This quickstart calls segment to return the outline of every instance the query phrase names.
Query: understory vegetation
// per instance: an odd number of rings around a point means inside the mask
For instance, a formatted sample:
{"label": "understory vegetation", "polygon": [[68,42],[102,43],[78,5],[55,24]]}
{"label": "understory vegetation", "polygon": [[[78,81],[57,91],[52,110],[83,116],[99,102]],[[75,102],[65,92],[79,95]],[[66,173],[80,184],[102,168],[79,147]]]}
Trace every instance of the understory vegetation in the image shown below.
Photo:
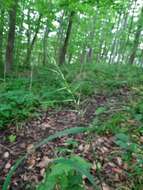
{"label": "understory vegetation", "polygon": [[37,68],[33,71],[32,82],[30,76],[26,75],[25,77],[23,73],[18,77],[13,74],[13,76],[7,78],[6,81],[1,82],[0,89],[1,93],[0,94],[1,105],[0,110],[0,127],[2,128],[10,124],[18,124],[18,122],[25,120],[32,116],[38,115],[38,109],[42,109],[44,110],[50,107],[54,107],[58,105],[70,105],[75,109],[79,106],[80,102],[81,102],[90,96],[94,94],[102,93],[108,96],[117,90],[121,88],[128,88],[131,90],[135,90],[140,92],[140,88],[142,89],[143,76],[142,75],[142,69],[135,66],[132,67],[127,65],[121,66],[122,65],[113,66],[115,65],[99,64],[90,65],[86,64],[82,65],[72,65],[66,65],[60,68],[55,65],[52,65],[47,68]]}
{"label": "understory vegetation", "polygon": [[123,190],[143,190],[143,0],[0,0],[0,190]]}
{"label": "understory vegetation", "polygon": [[[26,76],[22,73],[22,77],[16,78],[14,74],[1,83],[1,105],[0,112],[1,130],[5,130],[14,125],[19,132],[23,126],[21,123],[26,122],[30,119],[37,118],[48,109],[60,110],[64,107],[68,107],[78,113],[80,117],[86,112],[85,103],[92,99],[96,99],[96,96],[103,96],[109,100],[96,107],[94,111],[94,116],[92,120],[88,125],[83,134],[86,133],[85,142],[91,145],[92,139],[97,139],[97,136],[113,136],[117,148],[118,149],[109,156],[111,160],[117,156],[120,156],[124,165],[123,171],[118,171],[117,173],[123,172],[126,177],[128,182],[124,184],[118,189],[141,189],[143,182],[143,148],[142,150],[143,134],[143,101],[142,94],[143,84],[142,86],[143,78],[142,69],[135,66],[121,65],[93,64],[94,65],[83,64],[85,65],[65,65],[60,68],[56,65],[52,65],[48,68],[36,68],[33,72],[33,77],[31,82],[30,77]],[[95,189],[100,189],[102,184],[96,183],[96,182],[90,172],[93,166],[93,162],[89,164],[82,156],[82,153],[79,158],[75,156],[75,151],[80,144],[72,136],[73,140],[67,141],[68,147],[58,147],[58,154],[62,156],[59,160],[51,161],[47,171],[43,182],[36,188],[39,190],[50,189],[83,189],[86,187],[84,186],[82,176],[86,176],[89,181],[92,185],[96,184]],[[102,164],[98,160],[98,156],[95,157],[97,174],[96,172],[97,178],[102,174]],[[17,141],[17,133],[13,133],[8,135],[5,141],[13,143]],[[63,131],[63,136],[69,134]],[[44,144],[40,142],[38,146],[42,146]],[[59,137],[61,135],[57,135],[55,138]],[[97,153],[93,151],[92,155]],[[78,133],[79,127],[76,133]]]}

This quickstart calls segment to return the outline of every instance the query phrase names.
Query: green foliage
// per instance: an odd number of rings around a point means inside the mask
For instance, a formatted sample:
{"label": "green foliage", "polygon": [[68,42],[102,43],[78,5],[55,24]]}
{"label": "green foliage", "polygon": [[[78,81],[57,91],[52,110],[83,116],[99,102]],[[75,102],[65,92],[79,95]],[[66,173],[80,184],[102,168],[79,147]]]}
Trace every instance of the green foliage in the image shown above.
{"label": "green foliage", "polygon": [[39,101],[38,101],[37,97],[35,97],[33,93],[29,92],[26,91],[22,89],[23,90],[13,90],[1,93],[0,98],[1,105],[0,110],[0,128],[2,128],[9,124],[13,124],[24,120],[31,116],[36,110],[36,109],[39,105]]}
{"label": "green foliage", "polygon": [[135,119],[139,121],[143,121],[143,101],[142,100],[138,100],[140,101],[138,102],[134,105],[133,109],[130,110],[132,114],[135,118]]}
{"label": "green foliage", "polygon": [[45,177],[43,181],[37,188],[37,190],[46,190],[44,189],[50,190],[54,190],[56,186],[57,188],[61,190],[66,190],[73,189],[80,190],[85,189],[83,183],[83,178],[82,180],[83,175],[87,177],[89,180],[94,186],[94,181],[92,176],[91,176],[89,171],[91,166],[89,163],[80,157],[76,156],[73,156],[67,159],[65,158],[60,158],[53,163],[51,167],[47,170]]}
{"label": "green foliage", "polygon": [[[69,105],[78,110],[77,106],[84,98],[97,93],[104,93],[108,95],[113,93],[119,88],[126,86],[126,87],[131,88],[138,85],[143,81],[143,77],[142,73],[138,68],[126,66],[118,66],[118,72],[116,72],[117,68],[113,65],[99,64],[87,65],[89,64],[79,65],[80,64],[66,65],[60,68],[56,64],[52,65],[49,65],[49,68],[42,68],[34,69],[32,88],[33,89],[29,90],[30,80],[30,76],[24,76],[20,78],[16,79],[15,77],[8,78],[6,82],[2,82],[0,85],[0,105],[0,129],[10,124],[14,124],[18,122],[22,121],[36,114],[37,107],[40,107],[42,109],[46,109],[50,107],[54,107],[58,105]],[[142,120],[142,110],[141,103],[137,103],[139,104],[133,109],[136,114],[132,113],[139,119]],[[112,124],[115,126],[118,122],[114,120],[120,120],[119,116],[114,116]],[[111,126],[109,121],[106,125]],[[100,110],[101,112],[105,110]],[[138,75],[138,78],[135,76]]]}
{"label": "green foliage", "polygon": [[8,139],[11,143],[16,141],[16,135],[12,135],[8,136]]}
{"label": "green foliage", "polygon": [[137,143],[136,142],[132,142],[131,138],[127,135],[123,133],[121,133],[116,135],[116,144],[123,150],[122,153],[122,157],[125,162],[127,162],[127,163],[129,167],[132,172],[130,173],[128,173],[129,178],[133,179],[133,181],[135,176],[137,181],[138,180],[142,177],[143,169],[143,150],[142,146],[141,146]]}
{"label": "green foliage", "polygon": [[69,140],[65,142],[64,147],[57,147],[56,149],[56,153],[57,151],[58,155],[62,156],[71,155],[73,152],[74,154],[74,149],[78,147],[78,142],[73,139],[69,139]]}
{"label": "green foliage", "polygon": [[100,107],[96,109],[95,114],[98,115],[102,114],[102,113],[106,112],[106,108],[104,107]]}
{"label": "green foliage", "polygon": [[[93,121],[91,125],[92,126],[94,131],[95,131],[99,134],[109,134],[107,133],[116,134],[124,131],[128,131],[127,127],[122,127],[122,123],[126,123],[127,119],[127,116],[123,113],[116,113],[107,117],[103,118],[102,119],[104,112],[106,115],[106,112],[104,108],[103,110],[99,108],[99,111],[103,111],[101,113],[99,112],[101,114],[97,114],[97,117]],[[98,112],[98,109],[97,110]]]}
{"label": "green foliage", "polygon": [[[68,82],[71,83],[73,89],[76,89],[77,94],[81,92],[81,94],[86,95],[90,95],[94,93],[100,93],[102,92],[106,94],[111,94],[116,90],[124,86],[129,87],[135,86],[139,84],[143,81],[143,78],[142,71],[138,68],[134,66],[121,65],[117,65],[97,64],[86,64],[82,65],[74,64],[73,65],[65,66],[64,68],[65,72],[67,72],[66,77]],[[137,79],[136,75],[137,73],[138,77]],[[69,73],[68,70],[69,70],[71,71]]]}

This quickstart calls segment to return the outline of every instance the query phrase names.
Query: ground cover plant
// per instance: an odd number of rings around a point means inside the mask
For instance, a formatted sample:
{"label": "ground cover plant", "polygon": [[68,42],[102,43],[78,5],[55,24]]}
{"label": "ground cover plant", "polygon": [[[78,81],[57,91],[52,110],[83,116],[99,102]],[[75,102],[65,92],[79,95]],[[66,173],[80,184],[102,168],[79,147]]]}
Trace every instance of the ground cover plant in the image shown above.
{"label": "ground cover plant", "polygon": [[[14,79],[12,81],[8,78],[1,94],[4,94],[2,103],[9,101],[8,105],[12,104],[12,108],[16,115],[4,116],[0,119],[6,122],[1,130],[5,132],[1,136],[1,145],[8,143],[2,147],[1,157],[6,157],[1,169],[4,169],[6,175],[8,169],[4,168],[10,166],[22,155],[21,151],[30,151],[26,149],[51,134],[55,134],[57,130],[63,130],[72,126],[84,126],[86,131],[81,134],[74,136],[70,140],[70,137],[59,138],[51,145],[46,146],[52,148],[52,158],[42,155],[43,149],[41,143],[41,148],[37,151],[32,152],[28,157],[34,164],[31,169],[38,167],[44,172],[47,166],[53,168],[47,170],[47,174],[41,174],[48,176],[44,179],[53,179],[53,188],[69,189],[69,185],[73,184],[75,189],[86,189],[93,186],[90,182],[83,182],[82,175],[75,171],[73,166],[67,164],[64,171],[62,163],[58,165],[52,164],[57,156],[66,161],[70,160],[70,155],[79,155],[83,160],[87,160],[91,163],[90,170],[90,175],[95,176],[95,183],[99,189],[103,187],[116,188],[112,182],[115,173],[118,180],[114,179],[116,183],[120,181],[121,189],[127,188],[130,189],[137,185],[140,190],[142,183],[142,166],[143,162],[142,151],[142,105],[142,87],[141,83],[142,79],[142,72],[140,68],[134,67],[134,72],[132,72],[132,66],[118,66],[118,72],[116,72],[116,67],[111,65],[110,66],[105,64],[101,65],[96,64],[90,67],[86,63],[82,68],[82,72],[75,81],[75,77],[79,74],[80,67],[76,65],[64,66],[61,70],[65,78],[63,82],[60,74],[56,87],[52,87],[52,97],[47,87],[47,92],[45,86],[51,86],[50,80],[56,80],[57,74],[53,76],[53,79],[49,78],[49,74],[45,75],[35,72],[35,76],[33,76],[33,81],[32,88],[29,90],[29,82],[28,78],[24,80]],[[13,157],[13,153],[7,148],[11,145],[18,150],[14,143],[18,143],[22,147],[18,154],[20,156]],[[23,183],[21,178],[21,188],[26,188],[31,189],[35,187],[31,180]],[[13,174],[14,176],[21,167],[25,162],[25,167],[28,168],[29,161],[22,162]],[[73,181],[77,174],[82,181],[80,185]],[[54,168],[61,167],[60,173],[54,174],[48,172],[56,171]],[[53,175],[59,175],[64,177],[60,178],[58,183]],[[83,81],[88,81],[87,85],[88,91],[82,85]],[[122,73],[122,76],[116,85],[111,81],[116,81]],[[25,133],[28,139],[28,143],[22,138]],[[138,73],[138,80],[134,80],[135,73]],[[35,137],[30,140],[31,136],[27,133],[32,133]],[[43,182],[39,185],[36,188],[43,188]],[[28,171],[24,170],[24,176],[28,175]],[[112,171],[110,176],[107,175],[109,169]],[[43,84],[35,79],[44,80]],[[37,170],[32,175],[38,176]],[[43,163],[42,169],[37,165]],[[64,89],[65,80],[68,85]],[[23,114],[24,110],[28,111],[28,114]],[[129,69],[123,76],[122,72]],[[16,83],[15,88],[10,83]],[[49,180],[46,181],[45,186],[49,184]],[[11,153],[13,158],[8,160]],[[20,95],[23,99],[19,101]],[[109,76],[112,69],[112,76]],[[22,96],[24,89],[26,92]],[[69,68],[70,73],[66,72]],[[43,87],[46,94],[43,93]],[[49,70],[43,71],[48,73]],[[48,150],[46,154],[50,154]],[[36,157],[40,160],[36,161]],[[91,74],[94,77],[90,78]],[[91,91],[91,94],[86,93]],[[52,111],[47,112],[47,109]],[[12,121],[11,117],[15,118]],[[60,179],[62,183],[60,186]],[[92,79],[91,84],[89,81]],[[8,186],[11,181],[9,180]],[[51,69],[54,69],[52,65]],[[31,129],[29,127],[33,125]],[[58,146],[56,149],[56,143]],[[15,178],[18,180],[18,176]],[[102,73],[102,78],[100,73]],[[62,172],[66,174],[61,174]]]}
{"label": "ground cover plant", "polygon": [[0,189],[5,190],[76,190],[143,190],[143,66],[143,2],[139,0],[120,0],[116,1],[106,0],[56,0],[51,1],[39,0],[12,0],[4,1],[0,0]]}

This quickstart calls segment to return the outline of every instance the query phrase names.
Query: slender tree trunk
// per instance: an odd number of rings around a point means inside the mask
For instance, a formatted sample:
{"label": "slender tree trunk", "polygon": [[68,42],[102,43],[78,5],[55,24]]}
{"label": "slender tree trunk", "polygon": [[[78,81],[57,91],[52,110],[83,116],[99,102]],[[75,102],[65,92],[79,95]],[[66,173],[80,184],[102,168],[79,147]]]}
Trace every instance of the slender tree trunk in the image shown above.
{"label": "slender tree trunk", "polygon": [[55,49],[55,58],[58,63],[59,59],[59,53],[61,49],[61,41],[65,40],[64,39],[65,32],[64,31],[64,18],[67,13],[65,12],[67,11],[63,11],[61,17],[59,19],[60,26],[59,26],[57,34],[57,41]]}
{"label": "slender tree trunk", "polygon": [[117,63],[121,63],[122,61],[121,62],[122,58],[125,45],[126,41],[125,43],[125,34],[122,32],[126,31],[127,21],[128,15],[126,12],[124,16],[124,21],[121,35],[120,36],[119,43],[119,47],[116,52],[116,56],[118,56],[118,58]]}
{"label": "slender tree trunk", "polygon": [[4,10],[1,10],[0,17],[0,68],[2,66],[3,68],[3,37],[4,23]]}
{"label": "slender tree trunk", "polygon": [[24,13],[22,14],[21,15],[21,19],[19,23],[19,30],[16,32],[18,33],[17,37],[15,41],[15,56],[16,68],[16,72],[18,72],[18,68],[21,62],[23,61],[21,59],[23,56],[22,57],[23,53],[23,49],[24,49],[23,45],[22,41],[23,43],[23,35],[22,35],[24,31],[24,25],[23,27],[24,19],[24,15],[25,17]]}
{"label": "slender tree trunk", "polygon": [[117,30],[115,36],[115,38],[113,42],[112,51],[110,60],[110,64],[115,63],[116,57],[116,51],[118,47],[119,39],[119,35],[118,37],[119,33],[120,25],[122,18],[122,13],[119,13],[119,16],[117,26]]}
{"label": "slender tree trunk", "polygon": [[119,64],[121,59],[122,53],[123,55],[124,45],[123,47],[124,44],[125,34],[127,23],[128,15],[128,11],[126,12],[127,11],[123,12],[123,18],[121,20],[120,26],[121,24],[121,26],[118,39],[118,43],[116,47],[115,56],[116,59],[117,57],[117,64]]}
{"label": "slender tree trunk", "polygon": [[83,44],[83,47],[82,45],[81,51],[79,55],[79,61],[82,65],[83,63],[84,65],[85,61],[86,56],[85,58],[86,54],[86,43],[87,45],[86,40]]}
{"label": "slender tree trunk", "polygon": [[129,64],[133,64],[136,56],[137,51],[139,44],[140,37],[143,25],[142,21],[143,23],[143,6],[141,12],[140,17],[138,23],[137,30],[135,34],[134,43],[133,41],[133,46],[129,60]]}
{"label": "slender tree trunk", "polygon": [[126,37],[125,42],[122,54],[122,61],[126,62],[124,63],[128,62],[128,54],[127,49],[129,42],[130,35],[133,27],[134,14],[136,9],[137,4],[137,0],[133,0],[132,3],[132,5],[134,1],[135,3],[135,5],[134,5],[131,17],[131,22],[128,29],[127,34],[127,39]]}
{"label": "slender tree trunk", "polygon": [[90,47],[87,54],[87,60],[86,58],[87,61],[85,62],[90,63],[92,62],[93,54],[93,49],[94,48]]}
{"label": "slender tree trunk", "polygon": [[46,65],[47,59],[47,40],[49,32],[48,26],[46,26],[46,27],[43,40],[43,65]]}
{"label": "slender tree trunk", "polygon": [[108,59],[107,55],[108,53],[108,46],[106,45],[106,41],[103,48],[102,47],[103,51],[101,55],[100,60],[106,62]]}
{"label": "slender tree trunk", "polygon": [[67,51],[68,46],[71,33],[72,30],[73,20],[75,13],[76,12],[72,11],[69,18],[69,21],[67,30],[66,35],[63,46],[62,47],[60,53],[59,59],[59,63],[60,65],[65,63],[65,59]]}
{"label": "slender tree trunk", "polygon": [[126,43],[127,43],[126,40],[128,36],[129,38],[130,29],[128,28],[128,24],[130,16],[130,11],[129,11],[132,7],[134,2],[135,2],[135,6],[133,8],[133,12],[131,18],[131,26],[133,21],[133,20],[132,16],[133,17],[136,5],[136,0],[130,0],[129,4],[128,5],[128,6],[123,14],[124,15],[123,20],[122,24],[121,22],[122,27],[122,31],[120,35],[119,47],[117,52],[118,58],[117,63],[122,63],[124,60],[124,54],[126,54],[126,46],[127,48]]}
{"label": "slender tree trunk", "polygon": [[87,55],[86,60],[87,63],[91,63],[93,60],[94,51],[93,44],[96,32],[96,23],[98,19],[99,13],[99,11],[97,11],[96,15],[93,16],[92,26],[91,31],[89,35],[89,42]]}
{"label": "slender tree trunk", "polygon": [[73,54],[71,52],[68,57],[68,64],[70,64],[72,59]]}
{"label": "slender tree trunk", "polygon": [[[111,49],[108,63],[111,64],[112,58],[114,52],[115,44],[116,46],[117,36],[117,32],[114,37],[113,38],[113,42],[111,42]],[[116,19],[115,27],[114,25],[112,29],[114,29],[116,26],[116,22],[117,24],[117,30],[118,32],[119,27],[118,29],[120,20],[121,14],[120,12],[119,17],[117,15],[116,17],[115,21]]]}
{"label": "slender tree trunk", "polygon": [[16,17],[18,2],[18,0],[15,0],[13,3],[12,7],[10,7],[9,14],[9,26],[8,37],[7,41],[6,54],[6,59],[5,72],[7,73],[11,72],[13,65],[14,51],[15,35],[16,21]]}
{"label": "slender tree trunk", "polygon": [[32,52],[37,38],[38,33],[40,28],[40,24],[42,16],[43,15],[39,15],[38,22],[37,20],[37,25],[34,36],[30,44],[29,45],[27,52],[26,58],[24,64],[24,65],[28,65],[29,67]]}
{"label": "slender tree trunk", "polygon": [[27,40],[27,56],[29,52],[28,52],[30,47],[31,37],[31,27],[30,16],[31,10],[29,7],[27,17],[27,21],[28,27],[26,32]]}

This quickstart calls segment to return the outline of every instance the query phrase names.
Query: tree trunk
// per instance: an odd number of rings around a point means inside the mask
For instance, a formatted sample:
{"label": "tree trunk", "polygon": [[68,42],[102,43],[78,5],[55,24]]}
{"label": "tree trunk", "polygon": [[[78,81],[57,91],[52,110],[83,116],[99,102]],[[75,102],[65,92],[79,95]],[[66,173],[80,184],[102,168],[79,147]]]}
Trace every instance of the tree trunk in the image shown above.
{"label": "tree trunk", "polygon": [[[118,35],[120,27],[122,13],[120,11],[119,16],[118,18],[117,16],[117,33],[116,31],[115,36],[111,47],[111,49],[112,47],[110,56],[109,60],[109,64],[113,63],[115,58],[115,52],[118,45]],[[115,25],[116,27],[116,24]]]}
{"label": "tree trunk", "polygon": [[89,34],[89,35],[88,39],[89,38],[88,50],[86,58],[86,62],[88,63],[92,63],[93,62],[94,48],[93,44],[96,32],[96,23],[98,19],[99,13],[97,10],[97,14],[93,16],[92,26],[89,27],[91,27],[90,31],[91,30]]}
{"label": "tree trunk", "polygon": [[12,5],[12,7],[10,7],[9,14],[9,26],[8,37],[7,41],[6,54],[6,59],[5,72],[7,73],[11,72],[13,64],[14,51],[15,35],[16,21],[16,17],[18,2],[18,0],[15,0]]}
{"label": "tree trunk", "polygon": [[64,20],[66,13],[67,15],[66,11],[63,11],[63,12],[60,18],[59,19],[59,25],[60,23],[59,28],[57,34],[57,41],[55,49],[55,58],[58,63],[59,60],[59,53],[61,49],[61,42],[62,40],[63,42],[65,33],[64,28]]}
{"label": "tree trunk", "polygon": [[24,64],[25,65],[27,66],[28,65],[29,67],[32,52],[34,47],[34,45],[36,41],[38,33],[40,28],[40,24],[42,16],[43,15],[39,15],[38,22],[37,20],[37,25],[34,36],[30,44],[29,45],[27,52],[26,58]]}
{"label": "tree trunk", "polygon": [[43,65],[46,65],[47,59],[47,41],[48,35],[50,31],[49,30],[47,25],[44,33],[43,42]]}
{"label": "tree trunk", "polygon": [[4,23],[4,10],[1,10],[0,17],[0,68],[2,66],[3,68],[3,37]]}
{"label": "tree trunk", "polygon": [[65,59],[67,51],[69,41],[72,29],[73,21],[73,20],[75,13],[76,12],[72,11],[69,18],[69,21],[67,30],[66,35],[63,46],[61,49],[59,59],[59,63],[60,65],[65,63]]}
{"label": "tree trunk", "polygon": [[142,23],[143,21],[143,6],[141,12],[140,17],[138,23],[137,30],[135,34],[134,43],[133,41],[133,46],[129,60],[129,64],[133,64],[136,56],[137,51],[139,44],[140,37],[143,25]]}
{"label": "tree trunk", "polygon": [[128,54],[127,49],[130,39],[129,41],[130,37],[133,27],[134,19],[134,15],[136,10],[137,2],[137,0],[133,0],[131,3],[131,7],[134,2],[134,6],[132,12],[131,18],[131,22],[128,28],[127,33],[127,38],[125,39],[125,43],[123,47],[125,48],[123,48],[122,57],[122,61],[124,61],[124,63],[128,62]]}

